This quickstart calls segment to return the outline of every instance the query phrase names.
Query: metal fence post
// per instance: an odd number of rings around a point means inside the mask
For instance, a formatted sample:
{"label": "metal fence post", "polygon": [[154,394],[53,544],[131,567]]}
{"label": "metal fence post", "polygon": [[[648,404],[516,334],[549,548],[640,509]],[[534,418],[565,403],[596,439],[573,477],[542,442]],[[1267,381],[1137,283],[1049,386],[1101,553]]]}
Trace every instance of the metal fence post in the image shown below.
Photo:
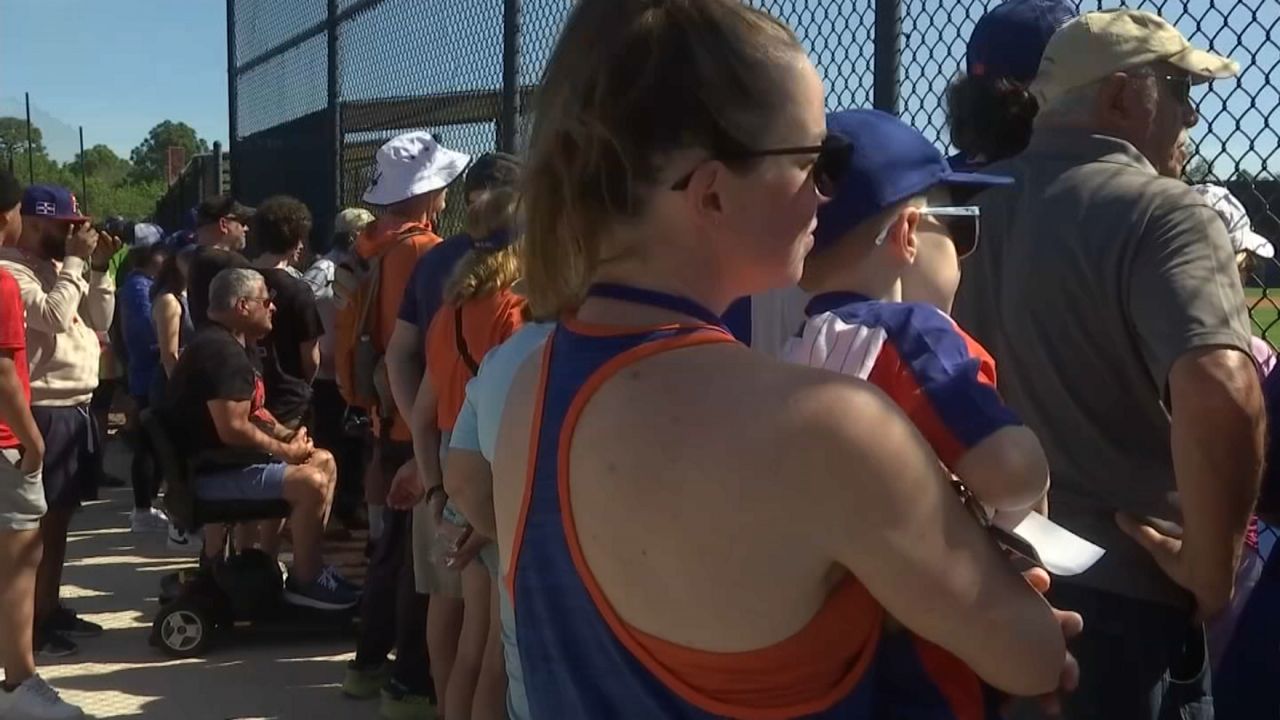
{"label": "metal fence post", "polygon": [[224,178],[224,168],[223,147],[220,141],[213,142],[213,155],[214,189],[216,195],[222,195],[226,191],[223,184]]}
{"label": "metal fence post", "polygon": [[520,0],[505,0],[503,16],[503,70],[501,104],[497,142],[499,151],[511,153],[516,152],[519,106],[520,6]]}
{"label": "metal fence post", "polygon": [[[345,201],[342,174],[342,145],[341,112],[339,98],[339,80],[338,33],[339,25],[337,0],[328,0],[327,38],[327,104],[329,139],[329,165],[330,179],[328,184],[333,196],[333,204],[323,221],[328,223],[336,213],[338,207]],[[324,236],[329,237],[331,233],[326,232]]]}
{"label": "metal fence post", "polygon": [[234,195],[238,195],[239,186],[235,160],[238,129],[238,90],[237,86],[239,74],[237,66],[236,37],[236,0],[226,0],[227,36],[228,99],[228,133],[229,151],[233,160],[230,192]]}
{"label": "metal fence post", "polygon": [[87,157],[85,151],[83,126],[79,126],[80,170],[82,185],[81,202],[85,212],[89,212],[89,198],[87,190]]}
{"label": "metal fence post", "polygon": [[899,87],[901,80],[902,29],[901,16],[901,0],[875,0],[874,58],[873,107],[895,115],[899,115]]}
{"label": "metal fence post", "polygon": [[24,93],[26,112],[26,131],[29,178],[28,184],[34,184],[34,162],[32,136],[32,127],[30,106],[29,93]]}

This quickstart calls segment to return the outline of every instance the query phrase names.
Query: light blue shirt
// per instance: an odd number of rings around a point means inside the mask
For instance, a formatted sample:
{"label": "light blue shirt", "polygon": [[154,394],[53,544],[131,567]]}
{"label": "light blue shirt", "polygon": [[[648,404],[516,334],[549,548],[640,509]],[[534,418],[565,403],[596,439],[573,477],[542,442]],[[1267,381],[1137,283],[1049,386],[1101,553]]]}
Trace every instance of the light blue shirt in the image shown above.
{"label": "light blue shirt", "polygon": [[554,327],[555,323],[527,323],[502,344],[488,352],[482,360],[477,373],[467,384],[464,403],[456,419],[449,446],[456,449],[478,452],[489,462],[493,462],[498,431],[509,390],[517,371],[528,357],[542,346]]}
{"label": "light blue shirt", "polygon": [[[449,443],[449,448],[479,452],[489,463],[493,461],[498,431],[508,394],[516,373],[527,358],[542,347],[556,323],[527,323],[502,344],[490,350],[482,360],[477,373],[467,384],[464,402],[456,421]],[[517,646],[513,606],[504,583],[499,582],[500,598],[501,634],[508,678],[507,710],[511,720],[528,720],[530,715],[523,677],[522,665]]]}

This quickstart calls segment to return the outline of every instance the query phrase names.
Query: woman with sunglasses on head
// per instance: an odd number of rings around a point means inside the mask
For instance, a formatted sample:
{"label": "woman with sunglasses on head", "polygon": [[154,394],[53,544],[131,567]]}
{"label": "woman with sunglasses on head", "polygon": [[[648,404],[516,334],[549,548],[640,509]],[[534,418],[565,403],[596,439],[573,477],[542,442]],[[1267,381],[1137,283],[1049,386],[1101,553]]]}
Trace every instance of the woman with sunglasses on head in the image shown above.
{"label": "woman with sunglasses on head", "polygon": [[560,718],[871,717],[881,628],[888,615],[953,653],[999,690],[1025,695],[1053,692],[1068,659],[1057,619],[955,499],[932,452],[894,405],[866,383],[823,371],[780,364],[740,346],[719,323],[732,299],[798,281],[815,217],[836,143],[827,142],[821,81],[792,32],[773,18],[733,0],[582,0],[574,8],[542,83],[526,179],[526,270],[534,315],[565,314],[545,348],[517,371],[499,434],[493,481],[497,535],[514,603],[519,647],[532,716]]}

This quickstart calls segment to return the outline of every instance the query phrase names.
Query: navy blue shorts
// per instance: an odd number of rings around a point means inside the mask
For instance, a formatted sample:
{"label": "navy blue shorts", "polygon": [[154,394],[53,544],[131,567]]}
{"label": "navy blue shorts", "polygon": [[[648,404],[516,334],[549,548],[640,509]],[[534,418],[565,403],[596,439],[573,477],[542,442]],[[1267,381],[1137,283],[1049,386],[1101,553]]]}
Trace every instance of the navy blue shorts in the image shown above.
{"label": "navy blue shorts", "polygon": [[195,478],[195,488],[197,497],[202,500],[211,501],[234,501],[245,500],[252,501],[279,500],[284,498],[284,481],[287,464],[283,462],[270,462],[239,467],[198,472]]}
{"label": "navy blue shorts", "polygon": [[31,412],[46,445],[43,480],[47,506],[51,509],[76,509],[83,502],[97,499],[101,447],[90,407],[88,404],[79,406],[32,406]]}

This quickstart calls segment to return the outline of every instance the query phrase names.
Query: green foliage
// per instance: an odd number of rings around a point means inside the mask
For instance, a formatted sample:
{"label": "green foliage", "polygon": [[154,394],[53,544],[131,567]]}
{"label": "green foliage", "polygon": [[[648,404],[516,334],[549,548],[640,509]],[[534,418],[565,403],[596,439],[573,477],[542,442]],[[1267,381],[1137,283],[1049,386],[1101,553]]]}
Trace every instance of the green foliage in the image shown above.
{"label": "green foliage", "polygon": [[167,157],[167,148],[174,146],[185,148],[187,160],[197,154],[209,152],[209,144],[203,139],[198,137],[195,130],[184,123],[167,120],[152,128],[145,139],[131,152],[130,159],[134,167],[133,179],[141,181],[160,181],[164,179]]}
{"label": "green foliage", "polygon": [[[154,212],[157,202],[167,189],[163,181],[164,149],[173,143],[187,147],[189,156],[207,150],[207,143],[195,136],[195,131],[183,123],[166,121],[154,127],[143,143],[130,154],[148,163],[155,161],[158,153],[159,163],[154,171],[144,170],[129,160],[119,157],[108,147],[101,144],[88,148],[69,163],[61,164],[48,156],[39,127],[32,127],[32,180],[36,183],[63,185],[76,193],[83,210],[98,220],[117,215],[136,220],[148,219]],[[29,180],[25,119],[0,116],[0,164],[9,167],[9,149],[13,149],[13,171],[25,183]]]}
{"label": "green foliage", "polygon": [[[14,117],[0,117],[0,161],[7,163],[10,151],[12,151],[15,164],[20,160],[26,163],[27,131],[25,119]],[[37,155],[44,155],[46,151],[43,142],[42,133],[38,127],[33,126],[31,131],[32,137],[32,144]]]}
{"label": "green foliage", "polygon": [[[119,184],[128,177],[132,170],[131,163],[115,154],[109,147],[99,144],[85,150],[83,154],[87,173],[92,177],[105,180],[112,184]],[[66,165],[67,170],[71,172],[77,179],[81,174],[81,154],[77,153],[76,159]]]}

